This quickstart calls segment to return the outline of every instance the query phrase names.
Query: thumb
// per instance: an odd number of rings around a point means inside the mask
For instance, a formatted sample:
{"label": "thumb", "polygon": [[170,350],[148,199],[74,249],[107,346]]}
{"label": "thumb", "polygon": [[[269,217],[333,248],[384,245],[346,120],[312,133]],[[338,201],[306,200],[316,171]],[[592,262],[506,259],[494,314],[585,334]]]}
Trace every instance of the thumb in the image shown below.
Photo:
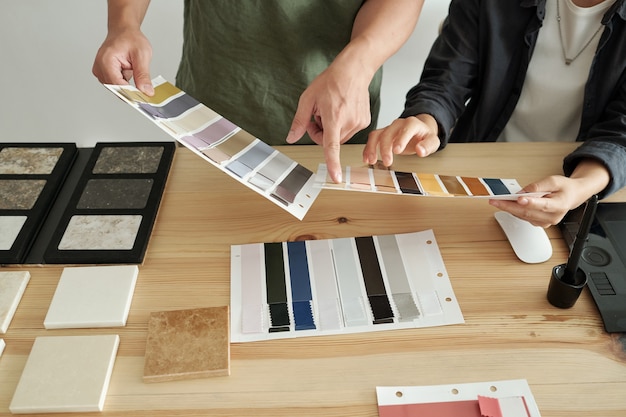
{"label": "thumb", "polygon": [[417,143],[415,147],[415,151],[417,155],[421,157],[425,157],[436,152],[438,150],[441,143],[439,138],[435,135],[429,135]]}
{"label": "thumb", "polygon": [[303,103],[301,98],[299,103],[286,139],[286,143],[292,144],[300,140],[307,130],[308,125],[311,118],[312,112],[312,106]]}
{"label": "thumb", "polygon": [[139,72],[135,70],[134,75],[135,85],[140,91],[149,96],[154,96],[154,90],[149,73]]}
{"label": "thumb", "polygon": [[152,83],[149,69],[149,65],[150,57],[139,53],[134,56],[132,61],[134,82],[136,87],[145,94],[149,96],[154,96],[154,89]]}

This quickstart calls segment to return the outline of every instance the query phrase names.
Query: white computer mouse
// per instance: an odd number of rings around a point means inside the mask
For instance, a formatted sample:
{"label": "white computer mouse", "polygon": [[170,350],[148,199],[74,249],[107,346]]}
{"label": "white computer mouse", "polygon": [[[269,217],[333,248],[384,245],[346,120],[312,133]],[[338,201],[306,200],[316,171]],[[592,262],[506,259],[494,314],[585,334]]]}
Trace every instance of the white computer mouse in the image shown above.
{"label": "white computer mouse", "polygon": [[499,211],[494,214],[497,221],[503,230],[517,257],[522,261],[528,263],[539,263],[547,261],[552,255],[552,246],[546,232],[542,227],[536,226],[507,212]]}

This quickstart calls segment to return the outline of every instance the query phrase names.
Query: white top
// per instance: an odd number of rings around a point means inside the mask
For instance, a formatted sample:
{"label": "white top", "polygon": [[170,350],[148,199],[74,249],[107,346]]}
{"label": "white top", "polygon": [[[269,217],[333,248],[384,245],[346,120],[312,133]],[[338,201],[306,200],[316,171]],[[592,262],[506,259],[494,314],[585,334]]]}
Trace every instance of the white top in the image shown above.
{"label": "white top", "polygon": [[[579,131],[585,87],[591,64],[603,30],[598,31],[603,16],[615,0],[607,0],[595,6],[585,8],[574,5],[571,0],[550,0],[546,4],[546,13],[542,28],[539,32],[535,50],[531,59],[519,101],[499,140],[513,142],[544,141],[574,141]],[[560,27],[557,18],[557,1],[561,18]],[[565,62],[564,51],[566,57],[573,60],[568,66]],[[563,44],[558,30],[562,31]]]}

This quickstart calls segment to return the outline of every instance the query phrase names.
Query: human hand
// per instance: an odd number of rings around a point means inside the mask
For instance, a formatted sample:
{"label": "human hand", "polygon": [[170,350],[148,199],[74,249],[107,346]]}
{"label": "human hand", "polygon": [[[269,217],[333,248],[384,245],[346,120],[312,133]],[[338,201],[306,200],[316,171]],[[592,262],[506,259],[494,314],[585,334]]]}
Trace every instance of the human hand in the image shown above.
{"label": "human hand", "polygon": [[378,159],[378,153],[383,164],[388,167],[393,163],[393,155],[405,155],[416,154],[421,157],[427,156],[437,151],[440,145],[440,140],[438,136],[438,128],[435,120],[432,116],[425,114],[394,120],[391,125],[371,132],[363,152],[363,161],[371,165],[376,163]]}
{"label": "human hand", "polygon": [[559,223],[569,210],[575,209],[595,194],[601,193],[610,182],[610,174],[606,167],[599,161],[592,159],[583,159],[576,167],[570,177],[554,175],[525,186],[521,191],[530,193],[541,192],[548,193],[542,197],[536,197],[520,196],[516,201],[490,200],[491,205],[528,221],[534,225],[546,228]]}
{"label": "human hand", "polygon": [[496,200],[488,200],[491,205],[512,214],[533,224],[544,228],[558,224],[569,211],[579,206],[595,193],[581,192],[581,180],[558,175],[554,175],[526,186],[520,191],[529,193],[542,192],[547,192],[543,197],[536,197],[520,196],[516,201]]}
{"label": "human hand", "polygon": [[92,72],[101,83],[120,85],[127,85],[133,77],[135,86],[141,91],[149,96],[154,94],[149,68],[152,52],[152,48],[150,43],[140,30],[122,30],[118,32],[109,32],[105,40],[97,52],[92,69]]}
{"label": "human hand", "polygon": [[340,69],[332,64],[313,81],[300,97],[297,109],[289,132],[286,141],[291,144],[297,142],[307,132],[313,141],[317,144],[323,146],[325,158],[329,173],[333,181],[337,183],[341,182],[340,145],[348,140],[355,134],[370,124],[371,118],[368,87],[371,77]]}

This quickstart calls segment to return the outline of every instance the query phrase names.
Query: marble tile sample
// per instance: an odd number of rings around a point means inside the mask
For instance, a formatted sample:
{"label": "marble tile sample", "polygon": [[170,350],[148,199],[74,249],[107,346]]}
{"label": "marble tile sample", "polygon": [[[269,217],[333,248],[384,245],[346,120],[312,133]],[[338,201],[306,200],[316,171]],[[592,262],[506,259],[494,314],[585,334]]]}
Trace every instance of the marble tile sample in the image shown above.
{"label": "marble tile sample", "polygon": [[0,150],[0,174],[22,175],[27,174],[33,175],[50,174],[56,165],[63,151],[63,147],[8,147]]}
{"label": "marble tile sample", "polygon": [[67,267],[63,271],[45,319],[44,324],[45,329],[107,327],[124,326],[127,319],[138,274],[138,267],[134,265],[116,265],[108,266]]}
{"label": "marble tile sample", "polygon": [[27,219],[27,216],[0,216],[0,250],[10,250],[18,236],[21,230]]}
{"label": "marble tile sample", "polygon": [[142,219],[142,215],[75,215],[71,219],[65,232],[59,244],[58,249],[63,250],[130,250],[133,248],[135,241]]}
{"label": "marble tile sample", "polygon": [[0,180],[0,193],[3,197],[0,201],[0,209],[5,210],[28,210],[32,209],[40,195],[46,184],[46,180],[14,179],[16,180]]}
{"label": "marble tile sample", "polygon": [[7,330],[29,281],[30,277],[30,273],[27,271],[13,271],[11,272],[0,272],[0,334],[4,334]]}
{"label": "marble tile sample", "polygon": [[229,311],[227,306],[170,311],[155,312],[150,315],[148,326],[148,333],[146,345],[144,373],[143,378],[144,382],[156,382],[230,375]]}
{"label": "marble tile sample", "polygon": [[95,164],[93,170],[93,174],[149,174],[156,173],[162,158],[164,147],[145,146],[119,147],[112,146],[103,148],[98,159]]}
{"label": "marble tile sample", "polygon": [[119,343],[119,335],[96,335],[80,336],[40,336],[36,338],[9,406],[10,411],[15,414],[67,412],[90,412],[103,410],[105,400]]}
{"label": "marble tile sample", "polygon": [[0,339],[0,357],[1,357],[6,344],[5,343],[3,339]]}

